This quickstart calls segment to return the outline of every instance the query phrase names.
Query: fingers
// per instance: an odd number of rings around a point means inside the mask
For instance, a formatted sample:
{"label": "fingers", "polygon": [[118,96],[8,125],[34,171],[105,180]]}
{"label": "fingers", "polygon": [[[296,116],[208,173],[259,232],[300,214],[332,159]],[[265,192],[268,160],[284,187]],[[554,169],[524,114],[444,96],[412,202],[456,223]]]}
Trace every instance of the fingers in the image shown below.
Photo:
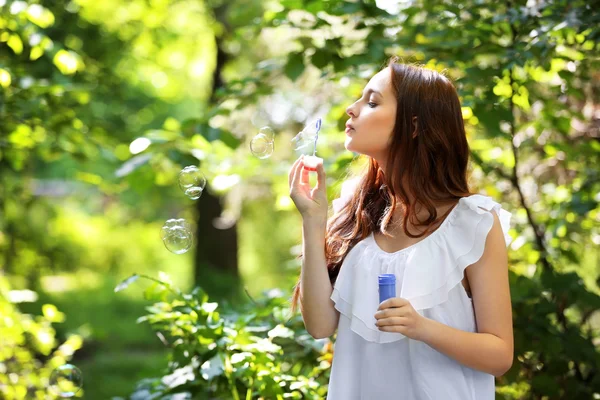
{"label": "fingers", "polygon": [[395,307],[401,307],[410,303],[405,299],[397,297],[393,297],[393,298],[388,299],[383,302],[379,304],[378,310],[382,310],[386,308]]}
{"label": "fingers", "polygon": [[292,181],[296,165],[297,165],[300,159],[299,157],[292,165],[288,173],[288,185],[291,186]]}
{"label": "fingers", "polygon": [[303,155],[301,155],[294,163],[290,169],[290,170],[288,174],[288,183],[290,187],[291,188],[294,175],[297,166],[301,161],[303,157]]}
{"label": "fingers", "polygon": [[[301,155],[294,163],[291,168],[288,175],[288,182],[291,189],[300,185],[310,186],[310,173],[311,169],[304,168],[304,155]],[[318,178],[314,191],[318,191],[326,187],[326,183],[325,182],[326,176],[322,160],[316,164],[317,179]]]}
{"label": "fingers", "polygon": [[392,307],[384,309],[377,311],[374,315],[376,319],[380,319],[392,317],[397,317],[410,315],[412,311],[409,307],[402,306],[400,307]]}
{"label": "fingers", "polygon": [[310,184],[309,179],[309,170],[305,168],[304,167],[304,163],[302,163],[301,176],[301,184],[308,185]]}
{"label": "fingers", "polygon": [[321,161],[317,166],[317,179],[318,177],[317,183],[315,187],[318,190],[325,187],[326,183],[325,184],[326,175],[324,169],[323,163]]}
{"label": "fingers", "polygon": [[383,326],[405,325],[409,322],[407,317],[391,317],[389,318],[381,319],[376,322],[376,326],[382,327]]}
{"label": "fingers", "polygon": [[302,161],[301,163],[302,157],[295,163],[293,171],[293,177],[290,185],[290,189],[294,189],[297,188],[300,183],[301,176],[301,170],[303,166],[303,165]]}

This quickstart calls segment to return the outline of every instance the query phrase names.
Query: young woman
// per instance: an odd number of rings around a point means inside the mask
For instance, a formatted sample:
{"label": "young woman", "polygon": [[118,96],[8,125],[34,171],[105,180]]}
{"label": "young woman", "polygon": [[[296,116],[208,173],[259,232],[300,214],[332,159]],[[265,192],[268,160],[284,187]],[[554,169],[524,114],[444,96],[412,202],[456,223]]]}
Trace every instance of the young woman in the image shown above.
{"label": "young woman", "polygon": [[[347,109],[346,149],[368,157],[368,165],[360,176],[343,183],[341,196],[333,202],[334,214],[329,223],[323,163],[317,167],[318,183],[311,189],[302,156],[295,162],[289,174],[290,195],[303,218],[303,258],[300,278],[293,297],[294,308],[299,299],[306,330],[315,338],[325,338],[337,332],[328,396],[328,400],[491,400],[495,398],[494,376],[501,376],[511,367],[513,360],[513,335],[506,246],[511,242],[507,232],[511,215],[489,197],[470,193],[467,181],[469,151],[457,92],[450,80],[435,71],[393,61],[370,80],[359,99]],[[378,274],[395,274],[398,296],[378,304]]]}

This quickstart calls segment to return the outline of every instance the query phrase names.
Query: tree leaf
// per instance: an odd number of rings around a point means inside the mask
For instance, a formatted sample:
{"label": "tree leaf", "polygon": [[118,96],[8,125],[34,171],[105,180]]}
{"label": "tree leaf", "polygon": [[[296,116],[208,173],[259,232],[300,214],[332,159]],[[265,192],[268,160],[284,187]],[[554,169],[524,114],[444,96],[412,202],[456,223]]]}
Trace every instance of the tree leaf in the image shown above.
{"label": "tree leaf", "polygon": [[304,58],[302,53],[292,53],[289,57],[286,65],[284,71],[286,75],[290,80],[295,81],[303,72],[305,68],[304,62]]}
{"label": "tree leaf", "polygon": [[311,58],[311,63],[316,67],[320,69],[321,69],[328,65],[330,57],[329,56],[328,52],[324,49],[316,49],[316,50],[312,57]]}

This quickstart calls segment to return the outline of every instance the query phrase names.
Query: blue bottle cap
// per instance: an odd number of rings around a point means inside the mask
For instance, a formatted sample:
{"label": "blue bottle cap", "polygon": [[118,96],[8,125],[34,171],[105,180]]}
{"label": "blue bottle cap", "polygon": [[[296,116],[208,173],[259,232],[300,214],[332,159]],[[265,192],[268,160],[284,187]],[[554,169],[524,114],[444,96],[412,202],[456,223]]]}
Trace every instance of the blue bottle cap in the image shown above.
{"label": "blue bottle cap", "polygon": [[396,282],[396,276],[393,274],[380,274],[378,277],[378,281],[380,285],[383,284],[389,285],[390,284],[395,284]]}

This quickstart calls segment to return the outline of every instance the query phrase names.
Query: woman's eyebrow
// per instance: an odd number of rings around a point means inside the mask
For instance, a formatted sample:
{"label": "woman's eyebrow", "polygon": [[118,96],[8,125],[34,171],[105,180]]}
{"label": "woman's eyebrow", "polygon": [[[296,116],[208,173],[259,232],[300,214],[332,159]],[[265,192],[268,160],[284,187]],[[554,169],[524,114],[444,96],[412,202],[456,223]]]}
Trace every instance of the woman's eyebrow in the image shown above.
{"label": "woman's eyebrow", "polygon": [[370,88],[369,88],[364,95],[365,96],[367,96],[371,94],[371,93],[376,94],[382,97],[384,96],[378,91],[374,89]]}

